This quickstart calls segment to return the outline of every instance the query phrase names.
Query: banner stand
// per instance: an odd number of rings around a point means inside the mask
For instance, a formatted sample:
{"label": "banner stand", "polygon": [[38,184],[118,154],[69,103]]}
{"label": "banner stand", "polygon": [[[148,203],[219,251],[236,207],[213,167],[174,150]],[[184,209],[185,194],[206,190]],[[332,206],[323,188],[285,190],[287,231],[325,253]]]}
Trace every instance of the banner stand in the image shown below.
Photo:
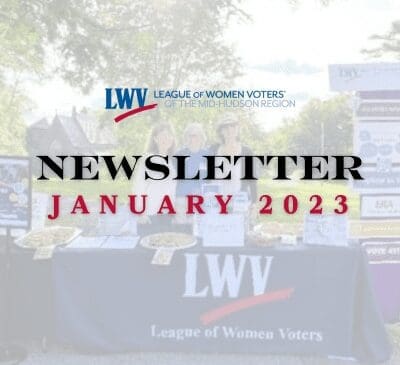
{"label": "banner stand", "polygon": [[[31,226],[31,170],[30,159],[24,156],[0,156],[0,183],[6,187],[2,194],[7,198],[1,200],[2,204],[10,201],[7,196],[11,193],[19,195],[21,199],[25,204],[22,208],[13,204],[7,205],[2,209],[1,213],[7,212],[6,218],[0,214],[0,228],[6,228],[5,246],[4,289],[4,314],[5,316],[3,325],[4,331],[4,339],[0,345],[0,363],[17,364],[23,361],[27,356],[27,352],[25,348],[11,343],[10,338],[12,334],[11,327],[11,311],[12,301],[11,297],[12,291],[12,282],[11,278],[12,272],[11,247],[13,238],[11,234],[11,229],[22,229],[29,230]],[[10,212],[14,217],[9,219]]]}
{"label": "banner stand", "polygon": [[7,339],[9,338],[10,334],[10,325],[11,299],[10,293],[11,275],[11,247],[12,241],[11,230],[8,226],[6,229],[5,254],[5,261],[6,259],[5,272],[4,305],[5,309],[4,312],[5,316],[4,321],[4,334],[5,343],[0,344],[0,363],[4,363],[8,362],[13,364],[17,364],[21,362],[26,359],[27,355],[26,349],[20,346],[9,343]]}

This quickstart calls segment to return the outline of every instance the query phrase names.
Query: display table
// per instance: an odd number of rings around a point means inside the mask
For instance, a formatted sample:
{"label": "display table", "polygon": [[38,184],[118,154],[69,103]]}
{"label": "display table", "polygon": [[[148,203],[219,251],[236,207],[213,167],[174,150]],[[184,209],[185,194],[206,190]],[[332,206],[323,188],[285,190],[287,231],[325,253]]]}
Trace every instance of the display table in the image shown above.
{"label": "display table", "polygon": [[127,351],[163,351],[267,353],[346,356],[376,362],[384,361],[390,357],[390,349],[381,317],[377,310],[370,286],[366,258],[361,248],[304,247],[214,249],[198,247],[176,252],[170,266],[151,265],[154,252],[140,247],[130,250],[84,250],[58,249],[52,261],[57,340],[83,350],[112,352]]}
{"label": "display table", "polygon": [[400,263],[384,263],[379,263],[371,264],[369,267],[371,274],[373,288],[375,296],[377,299],[379,307],[383,315],[385,322],[389,323],[398,322],[400,319],[400,286],[398,280],[400,277]]}
{"label": "display table", "polygon": [[[134,249],[79,249],[57,248],[52,260],[33,261],[33,251],[12,247],[12,299],[11,325],[13,338],[26,339],[46,337],[85,351],[108,352],[131,351],[185,351],[189,352],[294,354],[354,357],[372,362],[384,361],[390,357],[390,348],[381,317],[377,310],[371,290],[366,256],[361,248],[309,247],[304,246],[267,248],[255,247],[215,249],[196,246],[190,249],[175,252],[172,262],[169,266],[151,265],[154,252],[138,246]],[[0,249],[0,287],[3,294],[4,252]]]}

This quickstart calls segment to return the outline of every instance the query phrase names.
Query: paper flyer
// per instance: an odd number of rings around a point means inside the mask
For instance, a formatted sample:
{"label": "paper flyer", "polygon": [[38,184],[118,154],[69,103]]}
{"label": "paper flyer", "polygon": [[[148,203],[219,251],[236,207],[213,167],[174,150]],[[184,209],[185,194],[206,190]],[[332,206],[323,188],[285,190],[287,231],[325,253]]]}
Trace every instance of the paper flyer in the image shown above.
{"label": "paper flyer", "polygon": [[145,2],[120,0],[1,0],[0,13],[0,363],[28,365],[229,364],[400,364],[400,1],[394,0],[150,0]]}

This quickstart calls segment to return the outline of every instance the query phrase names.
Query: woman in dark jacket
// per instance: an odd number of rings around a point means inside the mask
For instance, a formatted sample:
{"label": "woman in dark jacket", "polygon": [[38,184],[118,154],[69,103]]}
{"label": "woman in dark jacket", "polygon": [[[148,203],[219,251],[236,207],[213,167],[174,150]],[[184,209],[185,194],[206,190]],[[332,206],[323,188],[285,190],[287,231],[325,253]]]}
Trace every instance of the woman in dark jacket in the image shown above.
{"label": "woman in dark jacket", "polygon": [[[239,137],[240,129],[238,120],[233,116],[227,116],[217,124],[217,133],[221,142],[212,146],[210,149],[211,153],[218,156],[253,155],[252,149],[242,144]],[[253,204],[257,202],[257,187],[256,180],[241,180],[243,173],[243,165],[240,160],[233,166],[231,166],[232,175],[230,180],[223,180],[222,185],[222,190],[223,194],[236,194],[240,192],[246,192],[248,196],[249,201]]]}

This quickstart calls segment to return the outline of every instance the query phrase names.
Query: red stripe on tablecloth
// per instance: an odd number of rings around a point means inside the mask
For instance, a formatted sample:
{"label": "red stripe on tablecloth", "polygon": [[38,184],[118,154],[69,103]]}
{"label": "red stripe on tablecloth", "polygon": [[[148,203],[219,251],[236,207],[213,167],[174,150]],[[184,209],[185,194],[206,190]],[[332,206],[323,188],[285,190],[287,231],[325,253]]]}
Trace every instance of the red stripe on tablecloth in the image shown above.
{"label": "red stripe on tablecloth", "polygon": [[232,314],[261,304],[279,301],[288,299],[292,294],[294,292],[294,288],[288,288],[286,289],[278,290],[261,295],[248,297],[239,299],[217,308],[209,311],[203,314],[200,318],[203,325],[207,325],[212,323],[224,317],[228,316]]}

